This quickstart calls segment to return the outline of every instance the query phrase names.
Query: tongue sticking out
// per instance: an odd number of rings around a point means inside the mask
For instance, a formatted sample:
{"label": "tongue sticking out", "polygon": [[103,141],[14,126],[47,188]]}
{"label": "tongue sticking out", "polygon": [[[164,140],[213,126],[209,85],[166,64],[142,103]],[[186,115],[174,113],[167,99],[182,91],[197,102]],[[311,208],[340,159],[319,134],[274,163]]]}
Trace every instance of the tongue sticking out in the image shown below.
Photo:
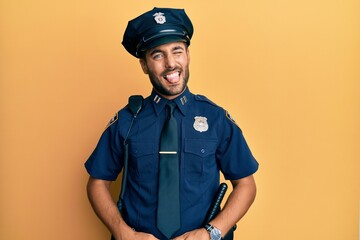
{"label": "tongue sticking out", "polygon": [[166,80],[170,82],[170,83],[174,83],[178,81],[179,81],[180,75],[179,77],[179,72],[174,72],[176,73],[169,74],[165,76]]}

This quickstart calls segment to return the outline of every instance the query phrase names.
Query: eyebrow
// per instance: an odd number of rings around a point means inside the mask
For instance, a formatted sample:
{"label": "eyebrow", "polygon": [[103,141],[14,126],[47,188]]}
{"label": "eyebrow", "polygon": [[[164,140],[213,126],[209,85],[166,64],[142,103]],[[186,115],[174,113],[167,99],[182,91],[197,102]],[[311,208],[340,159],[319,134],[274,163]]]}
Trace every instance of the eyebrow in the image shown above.
{"label": "eyebrow", "polygon": [[162,51],[158,49],[154,49],[154,50],[150,52],[150,56],[151,56],[157,53],[161,53]]}
{"label": "eyebrow", "polygon": [[176,46],[171,50],[175,51],[173,50],[180,50],[178,49],[183,50],[185,49],[181,46]]}
{"label": "eyebrow", "polygon": [[[163,51],[159,49],[155,49],[149,53],[150,55],[151,56],[157,53],[162,53]],[[172,49],[172,51],[175,51],[181,49],[179,50],[183,50],[185,49],[181,46],[174,46]]]}

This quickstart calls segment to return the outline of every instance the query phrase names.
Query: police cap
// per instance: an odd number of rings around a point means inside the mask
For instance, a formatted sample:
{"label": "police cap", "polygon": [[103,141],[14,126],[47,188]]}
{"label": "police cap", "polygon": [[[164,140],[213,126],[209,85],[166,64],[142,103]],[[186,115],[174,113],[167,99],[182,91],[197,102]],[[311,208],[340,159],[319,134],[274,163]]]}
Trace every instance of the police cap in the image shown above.
{"label": "police cap", "polygon": [[181,41],[185,42],[190,46],[190,40],[193,34],[193,26],[190,19],[186,14],[184,9],[162,8],[156,8],[146,12],[134,19],[129,21],[123,37],[122,44],[129,53],[138,58],[140,57],[142,52],[160,45],[172,42]]}

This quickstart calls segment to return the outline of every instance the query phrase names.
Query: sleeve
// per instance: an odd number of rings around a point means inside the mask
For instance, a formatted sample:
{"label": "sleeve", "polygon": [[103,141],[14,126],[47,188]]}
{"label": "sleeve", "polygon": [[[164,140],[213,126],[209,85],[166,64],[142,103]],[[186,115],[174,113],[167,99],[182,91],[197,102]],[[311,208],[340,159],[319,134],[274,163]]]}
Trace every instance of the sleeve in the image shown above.
{"label": "sleeve", "polygon": [[221,120],[222,132],[222,136],[219,149],[217,155],[218,162],[220,169],[224,175],[225,179],[230,180],[234,180],[243,178],[253,174],[258,170],[258,163],[251,152],[247,143],[243,135],[241,130],[234,121],[229,114],[225,111]]}
{"label": "sleeve", "polygon": [[119,128],[119,122],[116,114],[111,120],[108,125],[107,128],[102,135],[95,149],[92,153],[89,158],[85,163],[85,167],[90,176],[94,178],[111,181],[115,181],[122,168],[123,164],[122,153],[122,145]]}

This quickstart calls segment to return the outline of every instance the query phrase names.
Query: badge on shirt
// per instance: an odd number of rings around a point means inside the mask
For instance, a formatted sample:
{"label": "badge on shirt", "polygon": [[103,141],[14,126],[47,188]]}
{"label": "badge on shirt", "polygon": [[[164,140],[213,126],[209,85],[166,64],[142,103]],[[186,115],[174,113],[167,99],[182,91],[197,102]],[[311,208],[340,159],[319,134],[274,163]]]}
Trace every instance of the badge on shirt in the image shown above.
{"label": "badge on shirt", "polygon": [[207,119],[206,117],[197,116],[193,119],[195,119],[193,126],[195,130],[200,132],[204,132],[208,130],[208,126]]}
{"label": "badge on shirt", "polygon": [[118,119],[118,113],[116,113],[110,120],[106,127],[107,128],[117,121]]}

